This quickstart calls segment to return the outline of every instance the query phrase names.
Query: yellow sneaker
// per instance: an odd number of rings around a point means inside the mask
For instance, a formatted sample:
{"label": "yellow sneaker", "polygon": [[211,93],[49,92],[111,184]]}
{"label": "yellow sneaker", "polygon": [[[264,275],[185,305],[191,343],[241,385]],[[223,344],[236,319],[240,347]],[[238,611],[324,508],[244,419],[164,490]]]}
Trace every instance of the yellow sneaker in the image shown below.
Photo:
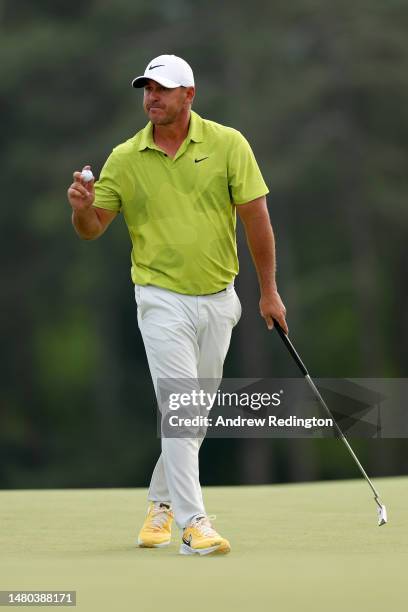
{"label": "yellow sneaker", "polygon": [[201,555],[205,555],[213,553],[222,554],[230,552],[231,548],[228,540],[219,535],[212,526],[208,516],[198,516],[183,530],[182,544],[179,550],[180,554],[189,555],[197,554]]}
{"label": "yellow sneaker", "polygon": [[168,504],[161,502],[151,502],[148,509],[147,515],[142,528],[139,533],[137,542],[140,547],[165,547],[170,543],[171,537],[171,527],[173,519],[173,514]]}

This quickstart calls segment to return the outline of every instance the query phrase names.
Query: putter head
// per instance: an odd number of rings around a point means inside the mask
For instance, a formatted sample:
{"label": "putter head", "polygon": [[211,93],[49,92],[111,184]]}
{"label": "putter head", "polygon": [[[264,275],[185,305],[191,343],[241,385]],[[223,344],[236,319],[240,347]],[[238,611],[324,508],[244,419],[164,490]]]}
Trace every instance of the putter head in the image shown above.
{"label": "putter head", "polygon": [[378,515],[378,526],[381,526],[387,523],[387,513],[385,505],[381,504],[382,505],[379,505],[377,509]]}

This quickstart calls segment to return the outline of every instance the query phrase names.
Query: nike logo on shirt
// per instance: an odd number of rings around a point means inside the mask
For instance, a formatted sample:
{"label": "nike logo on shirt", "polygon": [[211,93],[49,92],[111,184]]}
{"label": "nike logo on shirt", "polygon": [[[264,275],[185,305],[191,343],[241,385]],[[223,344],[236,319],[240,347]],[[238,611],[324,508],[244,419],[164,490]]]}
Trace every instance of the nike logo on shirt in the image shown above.
{"label": "nike logo on shirt", "polygon": [[198,163],[208,158],[210,156],[207,156],[199,159],[195,159],[195,163]]}

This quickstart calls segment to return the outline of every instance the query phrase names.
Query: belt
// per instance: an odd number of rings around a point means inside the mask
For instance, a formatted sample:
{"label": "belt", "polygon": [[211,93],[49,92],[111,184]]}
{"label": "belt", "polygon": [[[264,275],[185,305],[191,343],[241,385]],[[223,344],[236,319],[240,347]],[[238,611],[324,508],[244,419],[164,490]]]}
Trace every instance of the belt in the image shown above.
{"label": "belt", "polygon": [[[234,285],[234,283],[233,282],[228,285],[228,286],[221,290],[207,294],[199,294],[198,297],[202,297],[214,295],[219,294],[225,292],[227,292],[228,289],[233,287]],[[157,285],[145,285],[147,288],[147,286],[156,287],[163,289],[166,289]],[[135,286],[140,286],[136,284],[135,282]],[[181,294],[184,295],[189,295],[187,294]],[[167,291],[171,291],[173,290],[169,290]]]}
{"label": "belt", "polygon": [[228,291],[227,290],[227,288],[225,288],[219,291],[207,294],[202,294],[202,296],[207,296],[214,295],[224,292]]}
{"label": "belt", "polygon": [[203,296],[207,296],[214,295],[225,292],[227,292],[228,289],[233,287],[234,285],[234,283],[232,281],[228,286],[223,289],[216,292],[211,293],[207,294],[202,294]]}

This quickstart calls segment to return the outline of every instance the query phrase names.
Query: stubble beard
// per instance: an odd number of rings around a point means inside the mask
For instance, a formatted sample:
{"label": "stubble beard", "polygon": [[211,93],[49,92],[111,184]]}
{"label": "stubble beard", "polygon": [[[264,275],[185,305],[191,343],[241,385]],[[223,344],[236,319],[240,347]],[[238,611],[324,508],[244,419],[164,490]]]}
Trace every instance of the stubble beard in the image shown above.
{"label": "stubble beard", "polygon": [[168,125],[172,123],[173,122],[173,118],[166,117],[160,118],[155,118],[150,117],[150,121],[151,121],[153,125]]}
{"label": "stubble beard", "polygon": [[[175,122],[179,116],[180,112],[175,111],[171,112],[167,111],[163,111],[166,113],[163,116],[155,117],[149,114],[151,113],[145,109],[145,111],[150,120],[153,125],[169,125]],[[164,110],[163,108],[159,110]]]}

